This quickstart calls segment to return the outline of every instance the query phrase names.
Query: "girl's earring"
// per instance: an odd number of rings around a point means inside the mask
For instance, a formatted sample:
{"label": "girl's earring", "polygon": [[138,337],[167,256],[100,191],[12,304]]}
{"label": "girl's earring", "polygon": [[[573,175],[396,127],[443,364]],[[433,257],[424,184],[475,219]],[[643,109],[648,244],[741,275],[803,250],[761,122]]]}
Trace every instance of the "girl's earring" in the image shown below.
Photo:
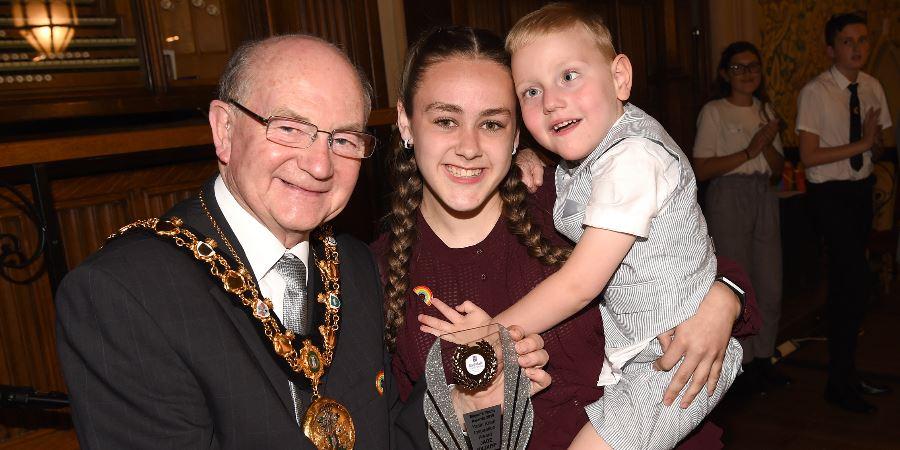
{"label": "girl's earring", "polygon": [[515,155],[517,152],[517,147],[515,144],[512,149],[512,155]]}
{"label": "girl's earring", "polygon": [[402,143],[402,147],[407,150],[412,150],[413,148],[413,146],[411,140],[406,140],[408,139],[401,138]]}

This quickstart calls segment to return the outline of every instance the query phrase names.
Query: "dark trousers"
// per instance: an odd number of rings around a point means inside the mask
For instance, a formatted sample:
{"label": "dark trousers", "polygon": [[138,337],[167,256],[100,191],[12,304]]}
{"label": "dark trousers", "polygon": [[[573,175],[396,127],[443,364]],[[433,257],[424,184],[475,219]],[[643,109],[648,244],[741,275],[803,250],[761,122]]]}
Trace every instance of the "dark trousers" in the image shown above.
{"label": "dark trousers", "polygon": [[828,323],[829,363],[829,384],[834,385],[850,382],[855,373],[855,358],[858,335],[871,292],[870,272],[866,255],[866,246],[873,220],[873,177],[858,181],[834,181],[823,183],[810,183],[808,189],[817,227],[823,236],[827,261],[827,295],[826,314]]}

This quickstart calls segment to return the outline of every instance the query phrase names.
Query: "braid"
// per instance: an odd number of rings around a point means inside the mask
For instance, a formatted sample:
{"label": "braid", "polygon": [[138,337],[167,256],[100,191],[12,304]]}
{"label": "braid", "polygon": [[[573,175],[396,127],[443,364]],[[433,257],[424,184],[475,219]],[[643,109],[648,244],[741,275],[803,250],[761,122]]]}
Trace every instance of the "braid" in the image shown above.
{"label": "braid", "polygon": [[527,188],[521,180],[521,171],[517,164],[513,163],[506,177],[500,186],[500,193],[509,231],[518,238],[519,242],[528,249],[529,255],[539,260],[545,266],[555,266],[563,264],[571,253],[571,248],[552,245],[542,234],[538,226],[533,223],[526,204]]}
{"label": "braid", "polygon": [[[413,151],[394,145],[394,153],[389,159],[394,190],[391,196],[391,207],[386,219],[386,225],[389,230],[389,243],[386,260],[385,317],[384,339],[388,349],[392,352],[396,350],[397,336],[404,323],[406,303],[410,290],[409,271],[412,249],[416,240],[416,214],[422,202],[423,180],[417,166]],[[428,30],[409,47],[400,80],[399,102],[403,107],[403,113],[409,118],[413,117],[414,96],[428,69],[434,64],[454,58],[486,59],[509,69],[509,54],[503,49],[503,40],[489,31],[460,26],[442,26]]]}
{"label": "braid", "polygon": [[389,238],[389,246],[387,260],[387,282],[385,290],[385,341],[391,353],[395,350],[398,331],[404,325],[406,300],[409,290],[409,262],[416,237],[416,214],[421,203],[423,183],[416,164],[415,158],[411,151],[400,148],[396,150],[392,169],[395,188],[391,196],[391,212],[388,216]]}

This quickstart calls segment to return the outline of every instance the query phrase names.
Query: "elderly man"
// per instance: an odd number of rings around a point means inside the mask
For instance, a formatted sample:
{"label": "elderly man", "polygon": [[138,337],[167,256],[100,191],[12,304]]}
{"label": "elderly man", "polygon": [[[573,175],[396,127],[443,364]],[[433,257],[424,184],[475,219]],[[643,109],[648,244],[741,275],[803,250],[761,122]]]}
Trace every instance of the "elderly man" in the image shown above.
{"label": "elderly man", "polygon": [[[310,36],[281,36],[245,46],[234,54],[221,80],[220,98],[211,103],[209,118],[221,173],[202,188],[200,195],[174,207],[164,218],[133,223],[66,277],[57,297],[59,353],[71,396],[75,424],[82,448],[346,448],[373,449],[426,446],[421,400],[396,405],[382,342],[381,282],[366,246],[348,236],[333,236],[322,225],[345,208],[357,179],[361,161],[374,150],[375,138],[363,132],[371,103],[370,91],[340,49]],[[522,365],[539,366],[547,361],[539,337],[531,336],[517,343]],[[532,380],[543,386],[549,381],[542,370]]]}

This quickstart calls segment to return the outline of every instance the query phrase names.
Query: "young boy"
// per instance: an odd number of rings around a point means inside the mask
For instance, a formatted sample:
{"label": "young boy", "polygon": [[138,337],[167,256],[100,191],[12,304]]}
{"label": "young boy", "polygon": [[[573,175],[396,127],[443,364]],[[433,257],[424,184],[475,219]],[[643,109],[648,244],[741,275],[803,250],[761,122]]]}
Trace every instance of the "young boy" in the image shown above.
{"label": "young boy", "polygon": [[796,127],[799,137],[800,156],[805,166],[809,194],[815,218],[823,234],[828,262],[828,290],[826,304],[829,346],[829,377],[825,393],[826,400],[844,409],[861,413],[871,413],[876,409],[859,395],[886,393],[885,388],[860,380],[855,370],[856,340],[872,288],[865,251],[873,216],[872,190],[874,182],[872,159],[881,152],[880,137],[881,129],[891,127],[891,120],[884,92],[878,80],[861,71],[868,57],[869,39],[865,18],[855,14],[839,14],[831,17],[825,27],[825,41],[833,66],[807,83],[799,93]]}
{"label": "young boy", "polygon": [[[601,305],[607,352],[597,385],[606,385],[604,397],[585,408],[591,422],[582,429],[569,448],[672,448],[710,412],[740,371],[741,347],[733,338],[728,343],[719,382],[711,396],[699,395],[690,404],[665,406],[662,397],[675,371],[656,371],[652,363],[664,353],[656,337],[693,316],[716,275],[716,261],[704,218],[697,203],[695,178],[685,155],[657,121],[632,105],[624,104],[630,95],[632,71],[628,58],[614,51],[609,31],[599,16],[568,4],[551,4],[519,20],[507,38],[515,87],[526,126],[541,145],[564,158],[556,172],[557,198],[553,215],[557,230],[578,243],[568,261],[524,298],[493,319],[505,325],[518,324],[530,332],[542,332],[578,312],[605,289],[605,302]],[[467,314],[446,329],[462,329],[491,319],[467,301],[460,311]]]}

